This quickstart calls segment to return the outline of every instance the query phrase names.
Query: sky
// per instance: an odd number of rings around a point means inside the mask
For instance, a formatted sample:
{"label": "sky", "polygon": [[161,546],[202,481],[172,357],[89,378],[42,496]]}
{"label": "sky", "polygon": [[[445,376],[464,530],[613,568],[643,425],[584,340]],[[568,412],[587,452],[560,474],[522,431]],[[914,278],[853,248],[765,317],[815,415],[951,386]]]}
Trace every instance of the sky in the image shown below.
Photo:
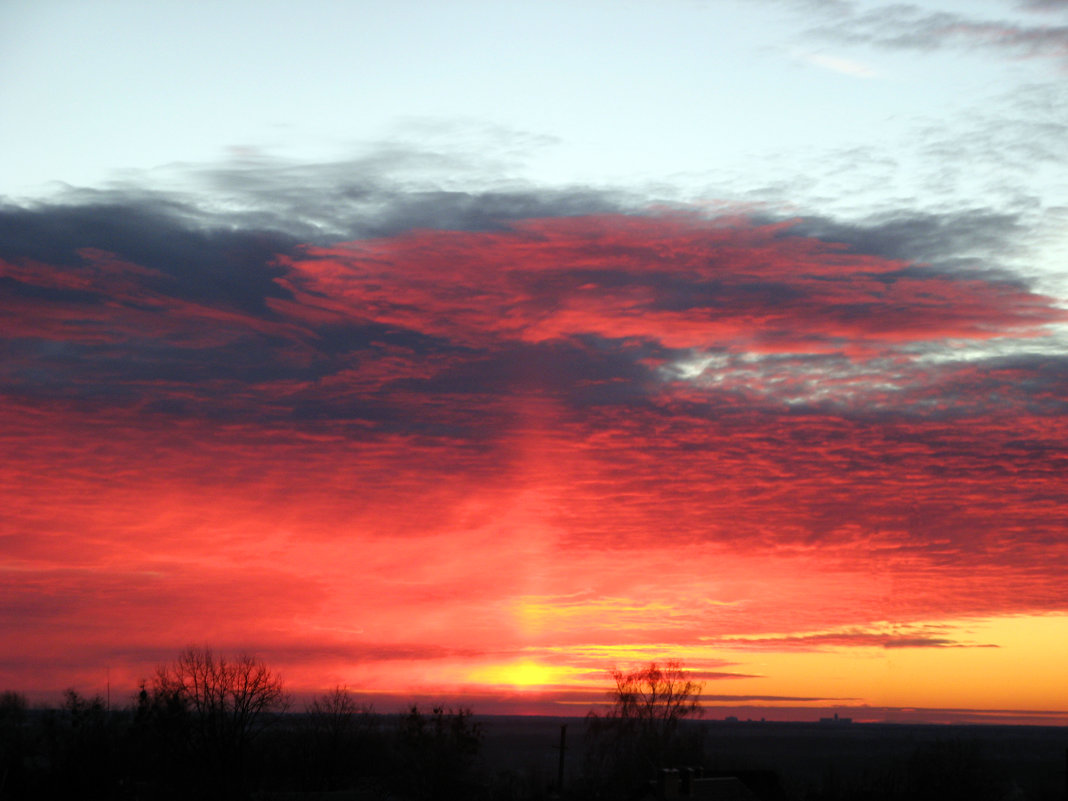
{"label": "sky", "polygon": [[1068,723],[1068,131],[1068,2],[1060,0],[889,3],[882,0],[639,0],[227,3],[42,0],[0,7],[0,357],[0,684],[45,701],[66,688],[122,695],[189,644],[258,655],[279,671],[296,698],[344,685],[386,712],[413,700],[448,700],[481,711],[581,715],[605,699],[610,669],[678,659],[703,683],[706,714],[810,720],[836,710],[862,721]]}

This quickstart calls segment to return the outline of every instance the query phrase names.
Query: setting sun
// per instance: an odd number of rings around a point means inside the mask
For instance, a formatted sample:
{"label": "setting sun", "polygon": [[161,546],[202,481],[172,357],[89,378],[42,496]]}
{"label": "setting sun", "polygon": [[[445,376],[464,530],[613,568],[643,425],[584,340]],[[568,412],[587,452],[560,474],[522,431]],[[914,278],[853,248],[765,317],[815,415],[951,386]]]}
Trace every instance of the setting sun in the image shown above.
{"label": "setting sun", "polygon": [[506,685],[521,689],[545,686],[555,684],[568,677],[570,672],[566,669],[547,666],[530,661],[483,667],[472,671],[469,678],[475,682],[488,685]]}

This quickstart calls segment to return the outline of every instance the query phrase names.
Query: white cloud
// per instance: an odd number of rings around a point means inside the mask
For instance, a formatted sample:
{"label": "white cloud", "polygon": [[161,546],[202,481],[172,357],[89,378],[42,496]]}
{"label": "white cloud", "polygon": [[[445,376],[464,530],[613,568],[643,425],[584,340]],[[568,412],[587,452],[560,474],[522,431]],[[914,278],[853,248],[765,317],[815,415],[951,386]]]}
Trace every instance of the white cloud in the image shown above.
{"label": "white cloud", "polygon": [[868,79],[880,77],[880,73],[866,64],[850,59],[818,53],[799,53],[798,58],[807,63],[818,67],[854,77]]}

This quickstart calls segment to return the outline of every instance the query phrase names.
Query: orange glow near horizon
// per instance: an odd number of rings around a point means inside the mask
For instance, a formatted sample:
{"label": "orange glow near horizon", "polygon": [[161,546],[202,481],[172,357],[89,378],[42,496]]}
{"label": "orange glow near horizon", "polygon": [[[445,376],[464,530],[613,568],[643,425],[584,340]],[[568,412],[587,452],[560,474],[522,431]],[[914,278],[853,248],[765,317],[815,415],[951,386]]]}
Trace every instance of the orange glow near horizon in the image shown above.
{"label": "orange glow near horizon", "polygon": [[[919,623],[926,630],[937,629],[944,638],[960,638],[964,645],[908,646],[818,644],[821,637],[833,642],[837,633],[820,632],[789,636],[814,638],[809,644],[778,642],[775,634],[761,641],[742,637],[729,644],[699,645],[686,648],[651,643],[640,646],[582,646],[540,649],[537,656],[501,663],[489,658],[440,663],[433,671],[411,671],[410,663],[377,675],[361,669],[351,675],[349,685],[368,693],[398,693],[398,680],[413,696],[433,698],[450,696],[489,699],[504,697],[515,691],[538,694],[542,714],[583,714],[569,707],[594,707],[607,703],[611,682],[609,668],[632,669],[666,657],[679,660],[702,686],[706,716],[715,717],[746,703],[760,709],[848,709],[859,720],[884,720],[893,709],[922,709],[954,711],[985,710],[1023,721],[1037,714],[1046,722],[1068,723],[1068,697],[1059,670],[1068,654],[1063,644],[1051,650],[1041,643],[1068,643],[1068,615],[1047,615]],[[856,637],[862,633],[852,629],[844,635]]]}

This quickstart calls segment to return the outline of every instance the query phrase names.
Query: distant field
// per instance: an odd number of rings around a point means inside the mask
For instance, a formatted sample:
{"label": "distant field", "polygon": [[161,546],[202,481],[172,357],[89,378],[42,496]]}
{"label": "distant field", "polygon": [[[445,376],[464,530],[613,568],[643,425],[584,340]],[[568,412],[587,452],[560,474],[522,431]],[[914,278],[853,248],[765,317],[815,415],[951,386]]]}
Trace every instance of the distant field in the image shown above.
{"label": "distant field", "polygon": [[[719,773],[774,771],[787,798],[803,798],[810,793],[833,797],[838,793],[854,795],[869,787],[885,788],[921,777],[934,784],[966,786],[970,783],[1020,790],[1024,799],[1065,799],[1065,771],[1068,728],[1058,727],[873,724],[836,725],[812,723],[700,721],[690,724],[704,731],[706,768]],[[483,758],[489,768],[550,780],[556,776],[561,725],[567,724],[566,775],[576,775],[582,766],[585,723],[583,718],[499,716],[475,716],[484,728]]]}

